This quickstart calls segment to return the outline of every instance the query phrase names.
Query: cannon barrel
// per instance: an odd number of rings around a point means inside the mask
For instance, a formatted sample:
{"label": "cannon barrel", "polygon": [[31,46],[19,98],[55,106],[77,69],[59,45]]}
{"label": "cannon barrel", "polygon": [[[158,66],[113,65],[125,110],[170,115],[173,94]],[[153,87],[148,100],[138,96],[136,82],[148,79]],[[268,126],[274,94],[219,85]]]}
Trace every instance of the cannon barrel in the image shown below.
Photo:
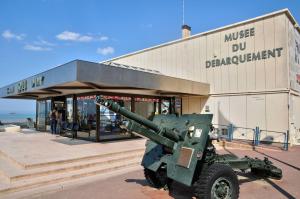
{"label": "cannon barrel", "polygon": [[[163,138],[165,137],[175,142],[179,141],[180,140],[180,136],[173,130],[165,128],[162,128],[151,121],[137,114],[130,111],[123,107],[121,107],[118,103],[111,101],[113,100],[108,100],[101,98],[97,98],[96,100],[96,104],[105,106],[106,107],[112,111],[116,113],[118,113],[139,124],[155,132],[156,135],[150,135],[149,133],[145,134],[141,132],[135,132],[137,133],[147,137],[151,139],[154,137],[159,138],[157,137]],[[159,142],[159,139],[157,139],[156,142]]]}

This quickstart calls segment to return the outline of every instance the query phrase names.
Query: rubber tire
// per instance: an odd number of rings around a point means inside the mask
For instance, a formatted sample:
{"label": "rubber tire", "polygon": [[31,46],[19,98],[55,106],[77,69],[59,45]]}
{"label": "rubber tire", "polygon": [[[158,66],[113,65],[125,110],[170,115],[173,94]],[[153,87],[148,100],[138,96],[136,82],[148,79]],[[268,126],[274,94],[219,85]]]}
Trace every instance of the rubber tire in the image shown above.
{"label": "rubber tire", "polygon": [[197,199],[214,199],[212,198],[211,197],[211,190],[214,183],[218,178],[222,177],[231,182],[233,188],[232,193],[231,199],[237,199],[239,196],[239,185],[237,176],[233,170],[232,169],[232,168],[224,164],[219,164],[215,163],[210,166],[204,170],[199,178],[194,184],[194,193]]}
{"label": "rubber tire", "polygon": [[153,187],[158,189],[163,188],[167,185],[168,181],[167,175],[165,171],[161,169],[160,169],[156,172],[153,171],[146,168],[144,168],[144,174],[145,178],[149,184]]}

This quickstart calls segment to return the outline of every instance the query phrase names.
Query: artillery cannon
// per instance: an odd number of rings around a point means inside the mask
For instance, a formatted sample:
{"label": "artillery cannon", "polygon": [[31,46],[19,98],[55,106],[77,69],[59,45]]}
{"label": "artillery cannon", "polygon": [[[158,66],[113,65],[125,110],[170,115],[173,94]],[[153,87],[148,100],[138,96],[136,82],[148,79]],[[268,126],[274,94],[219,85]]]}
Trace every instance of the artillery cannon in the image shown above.
{"label": "artillery cannon", "polygon": [[244,171],[249,170],[254,173],[259,173],[264,175],[264,177],[271,177],[277,179],[282,179],[282,170],[276,167],[266,158],[263,160],[248,157],[240,158],[232,154],[225,154],[223,155],[217,154],[215,148],[212,143],[212,137],[210,133],[212,126],[212,114],[186,114],[181,116],[171,115],[154,115],[153,122],[130,111],[111,100],[97,98],[95,103],[107,107],[107,108],[128,118],[129,122],[125,127],[130,131],[140,135],[149,139],[146,144],[146,148],[142,163],[144,170],[145,177],[149,184],[156,188],[171,188],[171,184],[173,180],[190,187],[193,186],[196,198],[200,199],[235,199],[239,197],[239,185],[237,176],[234,170]]}

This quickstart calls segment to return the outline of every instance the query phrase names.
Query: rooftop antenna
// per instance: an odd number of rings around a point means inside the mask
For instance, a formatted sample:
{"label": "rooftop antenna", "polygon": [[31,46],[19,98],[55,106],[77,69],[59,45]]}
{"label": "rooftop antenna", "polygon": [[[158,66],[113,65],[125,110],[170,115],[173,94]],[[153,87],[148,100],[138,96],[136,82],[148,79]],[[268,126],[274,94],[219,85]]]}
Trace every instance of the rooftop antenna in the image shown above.
{"label": "rooftop antenna", "polygon": [[182,28],[181,26],[182,32],[182,37],[183,39],[189,37],[190,37],[191,33],[191,27],[186,24],[185,23],[185,11],[184,13],[185,9],[185,0],[182,0]]}

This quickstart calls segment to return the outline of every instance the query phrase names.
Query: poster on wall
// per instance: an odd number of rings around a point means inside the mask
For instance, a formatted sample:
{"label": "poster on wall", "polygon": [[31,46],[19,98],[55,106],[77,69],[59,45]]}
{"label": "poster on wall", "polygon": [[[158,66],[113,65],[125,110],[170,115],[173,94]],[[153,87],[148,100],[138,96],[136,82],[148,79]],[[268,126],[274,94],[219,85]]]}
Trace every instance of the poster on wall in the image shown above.
{"label": "poster on wall", "polygon": [[290,47],[291,45],[290,52],[290,65],[291,87],[292,89],[300,92],[300,36],[299,32],[295,29],[294,30],[290,36]]}

